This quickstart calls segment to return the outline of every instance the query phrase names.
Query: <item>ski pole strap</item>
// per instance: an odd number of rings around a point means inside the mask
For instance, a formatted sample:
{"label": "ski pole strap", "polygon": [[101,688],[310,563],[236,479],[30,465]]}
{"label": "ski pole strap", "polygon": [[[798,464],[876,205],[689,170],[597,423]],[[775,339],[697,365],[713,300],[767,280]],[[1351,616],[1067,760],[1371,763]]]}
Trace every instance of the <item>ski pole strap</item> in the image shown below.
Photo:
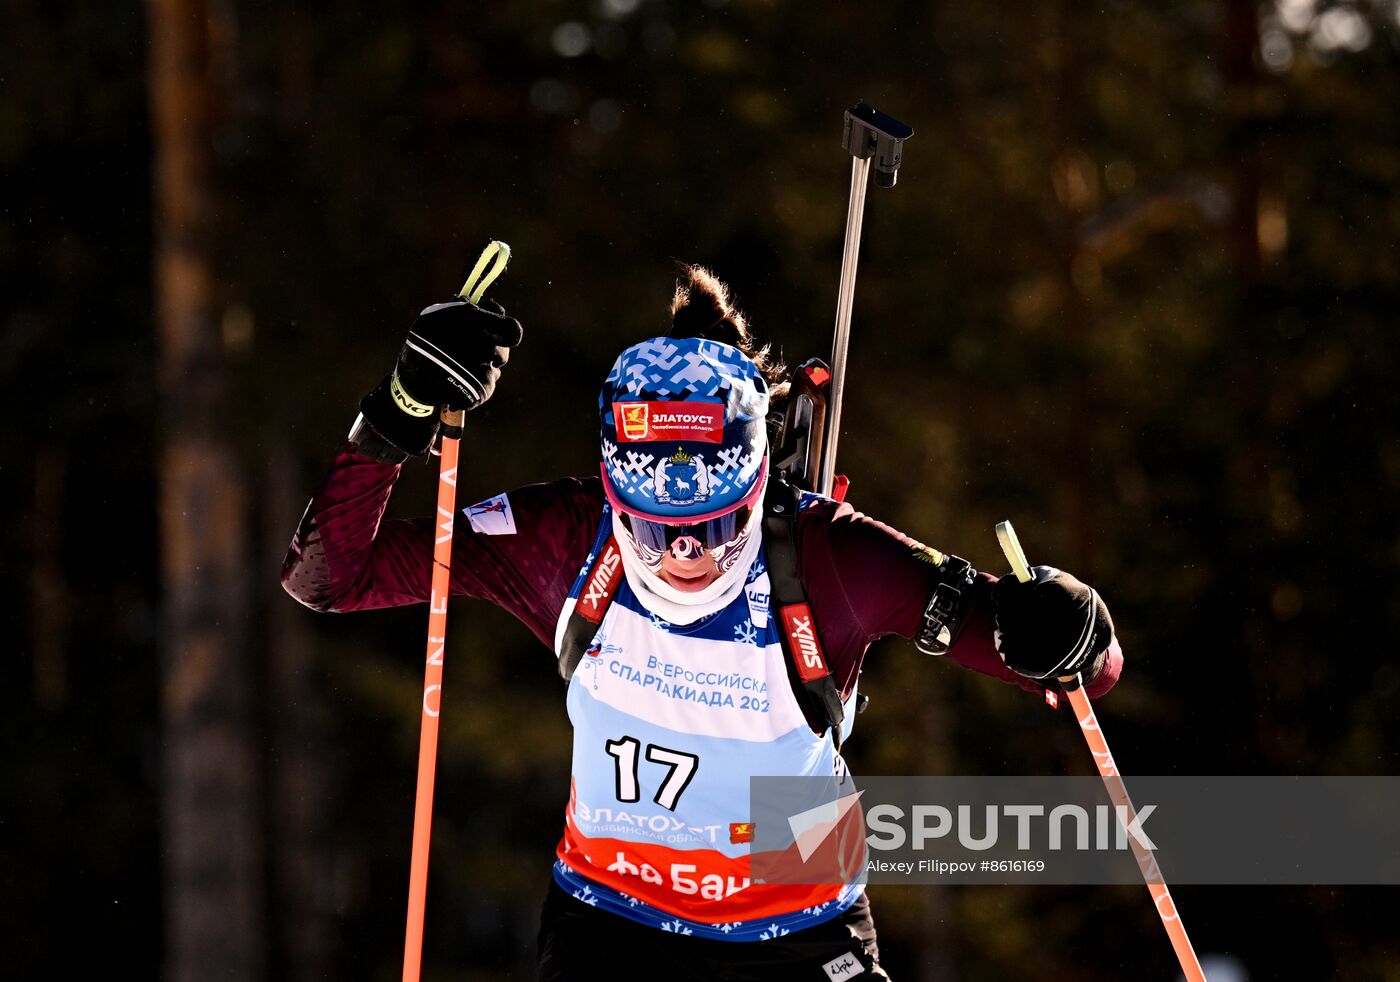
{"label": "ski pole strap", "polygon": [[[477,306],[488,288],[504,271],[511,257],[511,250],[508,244],[498,240],[493,240],[486,246],[458,295]],[[493,259],[494,263],[488,272],[486,267]]]}
{"label": "ski pole strap", "polygon": [[621,568],[621,553],[615,537],[611,535],[586,575],[583,588],[566,625],[559,654],[559,673],[566,682],[571,678],[597,631],[614,597],[618,585],[624,577]]}
{"label": "ski pole strap", "polygon": [[814,617],[798,575],[796,540],[797,516],[802,492],[779,478],[774,478],[766,497],[763,525],[764,545],[772,605],[782,619],[779,637],[794,690],[803,694],[808,720],[828,726],[838,753],[841,745],[841,726],[845,714],[840,694],[821,645]]}

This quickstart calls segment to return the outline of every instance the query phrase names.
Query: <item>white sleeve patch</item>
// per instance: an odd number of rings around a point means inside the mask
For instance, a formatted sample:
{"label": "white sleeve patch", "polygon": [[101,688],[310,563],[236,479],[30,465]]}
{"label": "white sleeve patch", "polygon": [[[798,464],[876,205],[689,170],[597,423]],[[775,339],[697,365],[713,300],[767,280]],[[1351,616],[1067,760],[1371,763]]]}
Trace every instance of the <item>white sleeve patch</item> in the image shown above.
{"label": "white sleeve patch", "polygon": [[507,494],[502,494],[462,509],[474,531],[484,535],[498,535],[515,534],[517,530],[512,510]]}
{"label": "white sleeve patch", "polygon": [[822,965],[829,978],[835,982],[843,982],[843,980],[850,979],[863,973],[864,967],[858,959],[852,954],[845,954]]}

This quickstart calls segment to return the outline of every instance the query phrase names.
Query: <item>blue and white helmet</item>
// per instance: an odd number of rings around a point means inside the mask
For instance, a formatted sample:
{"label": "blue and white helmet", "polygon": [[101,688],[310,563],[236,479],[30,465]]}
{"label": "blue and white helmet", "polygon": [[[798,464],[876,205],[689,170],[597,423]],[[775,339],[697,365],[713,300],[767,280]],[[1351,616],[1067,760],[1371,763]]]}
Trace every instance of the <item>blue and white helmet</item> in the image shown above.
{"label": "blue and white helmet", "polygon": [[768,465],[766,424],[769,402],[768,385],[754,362],[737,347],[708,339],[655,337],[626,348],[613,365],[600,394],[602,469],[605,491],[615,509],[645,519],[672,524],[687,524],[707,520],[753,502],[762,491]]}

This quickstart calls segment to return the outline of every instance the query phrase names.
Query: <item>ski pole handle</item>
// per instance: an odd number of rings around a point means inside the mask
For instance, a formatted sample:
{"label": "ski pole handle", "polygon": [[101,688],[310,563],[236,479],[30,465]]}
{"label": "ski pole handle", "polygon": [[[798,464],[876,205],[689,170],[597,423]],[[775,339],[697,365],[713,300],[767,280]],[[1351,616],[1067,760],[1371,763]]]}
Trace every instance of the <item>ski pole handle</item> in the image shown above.
{"label": "ski pole handle", "polygon": [[[1004,555],[1011,566],[1014,574],[1019,582],[1025,583],[1031,580],[1032,576],[1027,558],[1011,522],[1008,520],[997,523],[996,534]],[[1077,688],[1081,682],[1080,675],[1061,676],[1058,680],[1068,689]]]}
{"label": "ski pole handle", "polygon": [[[996,533],[1000,546],[1018,581],[1024,583],[1029,582],[1032,578],[1028,561],[1010,520],[997,523]],[[1067,686],[1077,686],[1079,682],[1079,675],[1059,677],[1059,681]]]}
{"label": "ski pole handle", "polygon": [[[505,271],[511,257],[511,248],[507,243],[493,239],[484,249],[459,292],[458,296],[477,306],[488,289]],[[464,411],[443,409],[440,418],[447,427],[461,428],[464,418]]]}

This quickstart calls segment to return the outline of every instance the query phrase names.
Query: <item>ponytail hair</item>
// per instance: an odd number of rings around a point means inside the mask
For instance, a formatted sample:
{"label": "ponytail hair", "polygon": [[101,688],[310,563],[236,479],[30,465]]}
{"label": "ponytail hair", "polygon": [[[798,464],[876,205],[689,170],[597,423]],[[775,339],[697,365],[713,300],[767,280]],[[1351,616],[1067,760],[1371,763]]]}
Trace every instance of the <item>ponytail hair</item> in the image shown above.
{"label": "ponytail hair", "polygon": [[787,369],[780,358],[772,353],[770,344],[760,345],[750,332],[745,316],[731,302],[729,287],[706,267],[683,263],[671,303],[672,326],[668,336],[702,338],[728,344],[739,349],[755,363],[770,390],[770,405],[784,402],[788,393]]}

